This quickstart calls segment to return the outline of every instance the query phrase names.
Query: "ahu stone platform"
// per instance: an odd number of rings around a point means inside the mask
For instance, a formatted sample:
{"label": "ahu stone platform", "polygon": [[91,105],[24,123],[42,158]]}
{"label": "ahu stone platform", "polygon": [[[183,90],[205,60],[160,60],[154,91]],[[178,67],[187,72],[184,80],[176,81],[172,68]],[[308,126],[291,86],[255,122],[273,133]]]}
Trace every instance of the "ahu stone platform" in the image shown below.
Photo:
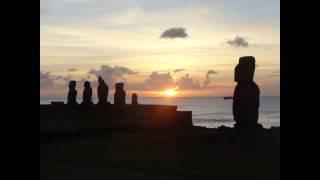
{"label": "ahu stone platform", "polygon": [[132,129],[144,131],[153,130],[161,131],[170,130],[176,131],[179,130],[186,130],[193,127],[192,122],[192,111],[177,111],[177,106],[159,105],[127,105],[119,107],[112,105],[101,106],[97,105],[84,106],[80,105],[72,106],[62,105],[40,105],[40,134],[63,133],[70,132],[106,130],[119,130],[123,129],[128,130]]}

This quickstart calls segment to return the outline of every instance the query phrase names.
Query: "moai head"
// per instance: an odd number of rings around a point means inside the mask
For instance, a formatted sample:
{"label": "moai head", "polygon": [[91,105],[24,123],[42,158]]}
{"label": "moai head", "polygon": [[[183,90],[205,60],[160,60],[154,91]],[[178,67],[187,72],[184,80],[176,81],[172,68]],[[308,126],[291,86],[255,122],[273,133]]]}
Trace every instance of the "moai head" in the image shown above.
{"label": "moai head", "polygon": [[116,91],[123,91],[124,85],[124,83],[116,83],[115,86]]}
{"label": "moai head", "polygon": [[234,81],[238,82],[236,83],[245,82],[249,82],[253,81],[254,72],[255,68],[255,58],[252,56],[243,56],[245,57],[240,57],[238,65],[235,68],[235,72]]}
{"label": "moai head", "polygon": [[90,82],[89,81],[85,81],[84,83],[84,87],[87,88],[91,88]]}
{"label": "moai head", "polygon": [[124,84],[122,83],[116,83],[115,86],[114,100],[114,104],[117,106],[122,106],[126,104],[125,99],[126,101],[126,93],[123,88],[124,88]]}
{"label": "moai head", "polygon": [[76,86],[76,81],[73,80],[69,82],[69,88],[70,90],[74,90]]}
{"label": "moai head", "polygon": [[138,97],[136,93],[133,93],[132,96],[132,103],[133,105],[137,105],[138,103]]}
{"label": "moai head", "polygon": [[99,85],[103,85],[103,86],[107,84],[105,82],[101,77],[100,75],[98,78],[98,81]]}

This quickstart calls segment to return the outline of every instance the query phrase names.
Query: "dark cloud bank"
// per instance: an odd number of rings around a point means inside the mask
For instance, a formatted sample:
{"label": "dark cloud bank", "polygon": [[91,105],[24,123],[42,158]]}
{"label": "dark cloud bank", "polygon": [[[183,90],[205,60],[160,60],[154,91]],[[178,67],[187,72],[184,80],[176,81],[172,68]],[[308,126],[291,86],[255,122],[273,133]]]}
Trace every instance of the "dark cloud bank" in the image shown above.
{"label": "dark cloud bank", "polygon": [[[49,72],[42,72],[40,69],[40,89],[49,89],[54,88],[67,87],[68,84],[71,79],[72,81],[72,78],[73,76],[69,74],[70,75],[65,76],[59,75],[53,75]],[[84,82],[84,80],[83,79],[78,82]]]}
{"label": "dark cloud bank", "polygon": [[52,77],[49,72],[44,72],[40,71],[40,88],[44,89],[49,88],[50,88],[54,87],[55,83],[55,78]]}
{"label": "dark cloud bank", "polygon": [[174,70],[174,73],[185,71],[187,69],[181,68]]}
{"label": "dark cloud bank", "polygon": [[[108,65],[102,65],[99,70],[93,69],[92,68],[89,72],[90,75],[95,75],[97,79],[100,75],[110,87],[110,84],[115,84],[113,83],[118,82],[125,81],[124,76],[128,75],[132,75],[137,73],[128,68],[122,66],[118,66],[112,67]],[[96,82],[93,83],[96,84]]]}
{"label": "dark cloud bank", "polygon": [[166,30],[161,34],[160,38],[167,38],[171,39],[178,38],[184,38],[188,37],[188,34],[187,34],[185,29],[180,27],[173,27],[175,28],[170,28]]}
{"label": "dark cloud bank", "polygon": [[68,72],[74,72],[78,70],[74,68],[70,68],[69,70],[68,68]]}
{"label": "dark cloud bank", "polygon": [[[125,82],[125,88],[129,90],[129,89],[142,90],[156,90],[179,86],[179,89],[199,89],[208,88],[212,80],[212,75],[218,73],[213,70],[208,70],[204,78],[203,84],[196,80],[187,73],[179,79],[175,81],[172,76],[170,72],[166,73],[160,73],[156,71],[152,72],[144,81],[140,82],[126,82],[126,76],[133,76],[138,73],[126,67],[118,66],[112,67],[107,65],[103,65],[98,69],[91,69],[86,76],[88,79],[88,75],[93,75],[96,77],[101,76],[109,86],[110,89],[113,89],[116,82]],[[72,75],[63,76],[61,75],[51,75],[50,72],[44,72],[40,71],[40,89],[46,89],[60,87],[67,88],[70,80],[75,80]],[[86,79],[82,78],[81,80],[77,80],[77,87],[82,88],[83,83]],[[92,87],[95,88],[97,87],[97,80],[93,80],[95,81],[91,81]],[[176,69],[173,73],[184,71],[186,69]]]}
{"label": "dark cloud bank", "polygon": [[245,37],[236,36],[235,38],[231,40],[227,40],[226,43],[232,46],[237,47],[243,47],[247,48],[249,46],[249,42],[247,41]]}
{"label": "dark cloud bank", "polygon": [[206,74],[204,82],[203,87],[208,87],[208,86],[211,82],[211,80],[210,75],[215,74],[217,74],[217,72],[213,70],[209,70]]}

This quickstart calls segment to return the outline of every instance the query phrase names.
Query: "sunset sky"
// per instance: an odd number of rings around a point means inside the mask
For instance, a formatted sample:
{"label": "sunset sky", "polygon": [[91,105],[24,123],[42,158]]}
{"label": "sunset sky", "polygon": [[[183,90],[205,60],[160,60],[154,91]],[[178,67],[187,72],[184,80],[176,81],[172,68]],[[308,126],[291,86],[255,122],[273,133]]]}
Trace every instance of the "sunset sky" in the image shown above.
{"label": "sunset sky", "polygon": [[97,76],[101,75],[109,86],[112,96],[115,82],[125,82],[125,89],[129,95],[133,92],[137,92],[139,96],[165,96],[169,95],[182,96],[227,96],[232,95],[236,84],[233,78],[235,66],[241,56],[253,55],[256,59],[255,82],[259,85],[262,96],[279,96],[280,88],[280,0],[112,0],[41,0],[40,23],[40,97],[66,97],[69,80],[77,80],[78,96],[82,93],[83,80],[90,80],[95,94]]}

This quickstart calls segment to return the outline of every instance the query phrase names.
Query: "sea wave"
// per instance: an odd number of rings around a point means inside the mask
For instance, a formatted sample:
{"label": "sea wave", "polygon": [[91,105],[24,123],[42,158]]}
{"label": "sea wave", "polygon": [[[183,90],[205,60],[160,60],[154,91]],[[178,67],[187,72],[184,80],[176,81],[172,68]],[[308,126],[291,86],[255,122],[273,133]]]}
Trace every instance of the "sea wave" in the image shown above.
{"label": "sea wave", "polygon": [[234,122],[234,120],[232,119],[193,119],[193,122],[198,123],[219,123],[224,122],[222,123]]}

